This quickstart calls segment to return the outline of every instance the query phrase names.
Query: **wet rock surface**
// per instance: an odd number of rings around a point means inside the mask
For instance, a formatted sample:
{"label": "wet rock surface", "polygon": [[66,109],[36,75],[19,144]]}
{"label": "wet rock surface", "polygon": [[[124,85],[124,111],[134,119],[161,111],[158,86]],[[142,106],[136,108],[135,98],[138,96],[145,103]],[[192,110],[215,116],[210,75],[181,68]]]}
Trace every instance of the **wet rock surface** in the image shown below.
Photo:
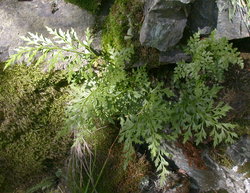
{"label": "wet rock surface", "polygon": [[4,61],[8,58],[9,54],[12,54],[14,49],[22,44],[22,42],[19,37],[20,36],[27,35],[27,32],[37,33],[41,33],[45,36],[49,35],[48,34],[45,27],[46,26],[53,28],[60,28],[63,30],[74,28],[79,35],[83,37],[86,28],[92,26],[94,22],[94,16],[74,5],[66,3],[62,0],[53,1],[43,0],[24,1],[10,0],[0,0],[0,20],[5,22],[0,22],[0,61]]}
{"label": "wet rock surface", "polygon": [[243,136],[238,142],[232,145],[227,149],[227,153],[234,162],[236,164],[240,165],[244,163],[245,162],[249,162],[250,160],[250,136]]}
{"label": "wet rock surface", "polygon": [[177,0],[173,1],[159,0],[150,0],[146,1],[145,10],[145,17],[140,33],[140,40],[141,44],[147,46],[156,48],[161,51],[165,51],[169,48],[177,44],[183,36],[183,32],[186,25],[188,13],[188,9],[187,4],[191,2],[191,0]]}
{"label": "wet rock surface", "polygon": [[227,152],[232,158],[234,162],[231,168],[229,168],[222,165],[212,158],[212,157],[208,150],[203,151],[201,155],[201,161],[205,164],[204,167],[197,167],[197,164],[192,164],[183,151],[183,149],[179,147],[174,144],[164,144],[165,148],[173,155],[172,159],[179,168],[186,171],[186,172],[190,178],[191,185],[190,186],[190,192],[200,192],[215,191],[223,189],[231,193],[250,193],[250,179],[243,173],[238,172],[239,165],[249,162],[249,149],[250,137],[245,136],[236,143],[228,148]]}
{"label": "wet rock surface", "polygon": [[[234,144],[228,147],[225,153],[225,159],[230,158],[232,162],[230,166],[226,166],[217,159],[216,160],[209,149],[202,151],[197,149],[189,143],[184,145],[165,142],[164,147],[168,152],[172,154],[171,160],[166,158],[169,162],[170,166],[169,170],[171,171],[163,188],[160,188],[160,184],[156,174],[144,178],[141,182],[140,186],[143,193],[202,193],[206,192],[233,193],[250,193],[250,179],[249,175],[250,151],[250,136],[243,136]],[[245,171],[241,171],[242,166],[244,166]]]}
{"label": "wet rock surface", "polygon": [[228,0],[220,0],[216,1],[210,0],[196,0],[192,6],[188,23],[188,25],[193,33],[200,30],[201,34],[208,35],[212,30],[217,29],[217,37],[226,37],[229,39],[236,39],[248,37],[250,36],[250,31],[249,26],[250,22],[247,16],[247,8],[241,8],[237,7],[236,12],[229,17],[229,12],[232,12],[233,9]]}
{"label": "wet rock surface", "polygon": [[164,52],[177,45],[182,38],[185,27],[192,33],[199,32],[203,35],[209,35],[212,31],[216,29],[217,33],[216,32],[217,37],[225,37],[231,40],[243,38],[250,37],[250,21],[247,15],[247,8],[236,7],[235,13],[228,14],[234,11],[228,0],[220,0],[216,1],[212,0],[194,0],[196,1],[188,0],[148,0],[145,4],[145,13],[144,11],[145,18],[140,33],[140,41],[142,45],[156,48],[161,51]]}
{"label": "wet rock surface", "polygon": [[191,60],[191,56],[184,53],[183,51],[179,50],[170,50],[172,51],[165,52],[161,52],[159,58],[159,62],[163,64],[173,64],[183,61],[190,62]]}

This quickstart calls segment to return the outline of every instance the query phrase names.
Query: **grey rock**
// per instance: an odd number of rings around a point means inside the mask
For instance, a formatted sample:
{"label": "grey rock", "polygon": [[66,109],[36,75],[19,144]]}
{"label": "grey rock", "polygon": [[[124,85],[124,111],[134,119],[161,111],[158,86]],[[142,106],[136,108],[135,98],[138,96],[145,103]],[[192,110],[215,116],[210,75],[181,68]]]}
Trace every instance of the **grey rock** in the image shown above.
{"label": "grey rock", "polygon": [[165,51],[171,47],[175,46],[183,36],[183,32],[186,25],[188,13],[188,9],[187,4],[191,2],[191,0],[150,0],[146,2],[145,9],[145,17],[140,33],[140,40],[141,44],[147,46],[156,48],[161,51]]}
{"label": "grey rock", "polygon": [[227,153],[230,157],[235,163],[235,164],[240,165],[247,161],[249,162],[250,160],[250,136],[243,136],[238,142],[234,144],[227,148]]}
{"label": "grey rock", "polygon": [[250,35],[249,31],[250,23],[249,19],[247,19],[247,9],[238,7],[234,15],[230,20],[229,15],[229,11],[233,7],[229,4],[230,0],[196,0],[192,6],[190,16],[188,20],[188,24],[187,24],[190,29],[192,33],[199,31],[201,34],[206,35],[210,34],[212,30],[216,29],[217,33],[217,37],[226,37],[229,39],[237,39],[242,38],[249,37]]}
{"label": "grey rock", "polygon": [[216,1],[212,0],[196,0],[191,8],[192,10],[189,17],[188,24],[188,25],[191,29],[193,33],[199,31],[200,29],[200,33],[205,35],[210,34],[212,30],[216,28],[217,24],[218,10],[217,6]]}
{"label": "grey rock", "polygon": [[20,40],[19,36],[25,36],[29,32],[36,33],[36,32],[44,34],[44,36],[48,36],[45,26],[53,28],[61,28],[62,30],[66,30],[72,28],[82,37],[87,27],[91,27],[94,23],[94,16],[74,5],[66,3],[62,0],[51,0],[53,1],[43,0],[23,1],[11,0],[0,0],[0,21],[1,19],[0,28],[0,61],[5,61],[9,55],[13,53],[13,50],[24,43]]}
{"label": "grey rock", "polygon": [[[250,179],[246,177],[242,174],[238,173],[237,170],[238,164],[231,168],[227,168],[221,165],[212,159],[208,151],[204,151],[202,155],[202,159],[207,167],[206,169],[198,169],[194,166],[190,165],[188,160],[183,153],[182,149],[171,143],[165,143],[164,146],[168,152],[173,155],[172,159],[178,167],[186,171],[189,176],[193,179],[195,183],[190,186],[197,186],[196,189],[198,189],[202,192],[212,191],[217,190],[226,190],[230,193],[250,193],[249,184],[250,186]],[[241,154],[245,159],[248,155],[245,153]],[[243,142],[239,142],[234,145],[238,146]],[[246,145],[250,143],[248,141]],[[242,157],[239,159],[243,159]]]}
{"label": "grey rock", "polygon": [[161,52],[159,58],[159,62],[165,64],[174,64],[178,62],[185,61],[190,62],[191,60],[191,56],[184,53],[183,51],[179,50],[170,50],[172,51],[165,52]]}
{"label": "grey rock", "polygon": [[219,10],[216,30],[218,31],[217,36],[220,37],[226,37],[229,39],[236,39],[248,37],[250,36],[250,20],[245,18],[247,18],[247,9],[236,9],[236,12],[233,17],[231,21],[230,21],[228,13],[229,13],[229,9],[230,7],[228,3],[230,1],[226,0],[218,0],[217,2],[218,10]]}

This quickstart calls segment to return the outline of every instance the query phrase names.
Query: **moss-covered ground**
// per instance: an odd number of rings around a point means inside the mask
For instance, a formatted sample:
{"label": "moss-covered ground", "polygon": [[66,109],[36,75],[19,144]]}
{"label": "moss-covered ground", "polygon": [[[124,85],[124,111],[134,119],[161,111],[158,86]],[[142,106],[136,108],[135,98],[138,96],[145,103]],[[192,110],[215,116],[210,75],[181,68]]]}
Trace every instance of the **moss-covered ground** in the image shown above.
{"label": "moss-covered ground", "polygon": [[46,74],[35,68],[28,68],[24,66],[18,66],[9,70],[0,73],[0,110],[1,114],[0,127],[0,148],[1,182],[0,186],[2,192],[11,191],[12,187],[17,187],[21,184],[24,188],[37,181],[46,174],[47,171],[55,169],[64,160],[70,145],[70,140],[67,136],[61,137],[57,137],[57,133],[62,126],[64,115],[64,107],[67,97],[67,91],[62,87],[65,81],[63,77],[60,73]]}

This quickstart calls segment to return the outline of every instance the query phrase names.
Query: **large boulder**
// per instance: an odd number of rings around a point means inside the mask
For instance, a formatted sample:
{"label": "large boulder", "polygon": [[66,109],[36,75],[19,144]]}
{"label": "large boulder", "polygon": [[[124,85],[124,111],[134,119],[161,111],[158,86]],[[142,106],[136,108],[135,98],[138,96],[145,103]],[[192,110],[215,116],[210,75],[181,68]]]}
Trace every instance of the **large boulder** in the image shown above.
{"label": "large boulder", "polygon": [[74,5],[66,3],[62,0],[53,1],[43,0],[20,1],[16,0],[1,0],[0,5],[0,61],[5,61],[15,48],[19,46],[23,43],[20,39],[19,36],[27,35],[27,32],[35,33],[36,32],[44,34],[46,37],[48,34],[45,27],[46,26],[53,28],[60,28],[63,30],[74,28],[79,35],[83,37],[84,32],[86,28],[92,26],[94,22],[94,17],[86,11],[81,9]]}
{"label": "large boulder", "polygon": [[188,4],[193,0],[147,0],[145,7],[145,17],[140,33],[140,40],[141,44],[147,46],[156,48],[161,51],[165,51],[177,44],[182,37],[184,29],[186,25],[188,14]]}
{"label": "large boulder", "polygon": [[212,30],[217,29],[217,37],[226,37],[229,39],[236,39],[248,37],[250,36],[250,21],[247,15],[247,7],[243,8],[238,6],[233,15],[229,17],[229,12],[234,12],[229,0],[216,0],[218,1],[210,0],[196,0],[192,6],[190,16],[188,20],[188,25],[192,33],[199,31],[205,35],[209,34]]}

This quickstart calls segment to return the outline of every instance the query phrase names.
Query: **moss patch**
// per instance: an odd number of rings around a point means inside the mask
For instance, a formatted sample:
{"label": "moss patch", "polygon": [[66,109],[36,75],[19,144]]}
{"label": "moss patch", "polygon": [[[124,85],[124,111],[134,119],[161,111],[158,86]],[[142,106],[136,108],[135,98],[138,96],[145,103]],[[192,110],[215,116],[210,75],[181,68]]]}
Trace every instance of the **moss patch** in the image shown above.
{"label": "moss patch", "polygon": [[223,166],[228,168],[232,168],[234,165],[233,161],[231,160],[229,156],[228,157],[226,153],[225,150],[226,152],[226,147],[222,147],[222,146],[220,147],[215,148],[217,149],[212,149],[214,150],[210,152],[211,157],[218,163]]}
{"label": "moss patch", "polygon": [[245,175],[247,176],[245,177],[250,178],[250,161],[247,162],[238,168],[238,172],[241,173],[247,174]]}
{"label": "moss patch", "polygon": [[146,64],[150,67],[155,67],[159,65],[159,51],[154,48],[149,48],[141,45],[139,39],[140,31],[143,21],[143,10],[144,6],[141,0],[116,0],[111,8],[109,14],[107,17],[103,27],[102,40],[102,47],[105,49],[109,45],[114,48],[118,50],[128,47],[133,47],[135,52],[134,56],[131,60],[131,66],[135,66],[140,65],[139,62]]}
{"label": "moss patch", "polygon": [[102,44],[104,48],[108,45],[109,45],[119,50],[120,50],[125,47],[130,47],[136,43],[133,41],[137,41],[138,44],[139,30],[142,23],[143,7],[142,1],[138,0],[116,0],[110,10],[110,12],[107,18],[106,19],[103,29],[102,42]]}
{"label": "moss patch", "polygon": [[62,160],[64,159],[69,147],[69,140],[65,137],[57,137],[57,132],[62,128],[64,113],[64,105],[66,101],[67,95],[64,89],[60,86],[64,81],[63,75],[59,73],[45,74],[38,69],[32,67],[16,66],[16,67],[0,73],[0,107],[1,111],[0,132],[0,158],[1,172],[2,186],[5,186],[9,192],[12,187],[16,187],[23,183],[23,187],[37,181],[40,177],[44,175]]}

